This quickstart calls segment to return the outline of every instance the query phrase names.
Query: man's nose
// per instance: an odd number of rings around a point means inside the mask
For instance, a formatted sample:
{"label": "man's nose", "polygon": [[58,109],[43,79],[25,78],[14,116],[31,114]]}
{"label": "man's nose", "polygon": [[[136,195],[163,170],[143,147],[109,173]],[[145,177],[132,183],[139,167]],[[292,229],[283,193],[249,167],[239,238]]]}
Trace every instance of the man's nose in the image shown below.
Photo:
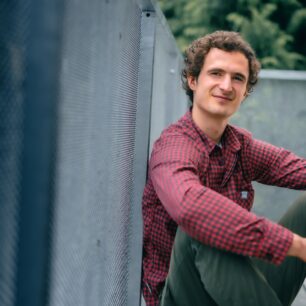
{"label": "man's nose", "polygon": [[219,86],[221,90],[225,91],[223,92],[228,92],[232,91],[232,79],[230,75],[224,75],[221,81]]}

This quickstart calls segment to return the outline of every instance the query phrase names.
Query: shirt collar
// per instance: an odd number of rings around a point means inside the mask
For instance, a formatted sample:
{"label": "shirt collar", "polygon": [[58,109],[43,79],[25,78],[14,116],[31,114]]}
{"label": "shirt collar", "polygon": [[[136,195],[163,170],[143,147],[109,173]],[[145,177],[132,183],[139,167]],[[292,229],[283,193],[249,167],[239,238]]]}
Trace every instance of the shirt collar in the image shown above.
{"label": "shirt collar", "polygon": [[[241,148],[241,144],[237,137],[237,136],[234,130],[231,125],[227,125],[222,136],[221,142],[223,147],[230,149],[230,151],[236,152],[240,150]],[[206,146],[209,154],[213,151],[217,144],[208,137],[207,136],[195,123],[192,118],[191,111],[191,109],[187,112],[186,117],[196,131],[199,136]]]}
{"label": "shirt collar", "polygon": [[237,133],[235,129],[230,125],[227,125],[223,134],[223,138],[225,142],[225,146],[229,148],[232,152],[236,152],[240,150],[241,148],[241,143],[238,138],[236,133]]}

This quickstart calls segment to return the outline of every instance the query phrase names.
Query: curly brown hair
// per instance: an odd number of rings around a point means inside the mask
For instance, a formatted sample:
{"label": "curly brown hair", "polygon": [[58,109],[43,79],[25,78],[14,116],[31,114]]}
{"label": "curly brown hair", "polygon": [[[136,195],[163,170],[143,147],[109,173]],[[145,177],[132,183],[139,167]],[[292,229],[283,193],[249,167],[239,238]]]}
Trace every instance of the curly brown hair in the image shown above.
{"label": "curly brown hair", "polygon": [[248,60],[249,66],[249,76],[247,86],[247,94],[250,94],[258,80],[258,75],[260,68],[260,64],[256,57],[255,53],[251,46],[241,37],[239,33],[230,31],[217,31],[204,36],[192,42],[185,52],[185,60],[184,58],[185,65],[182,71],[181,75],[183,87],[190,99],[191,103],[193,102],[193,93],[188,84],[187,77],[192,76],[197,79],[204,64],[205,58],[211,48],[217,48],[229,52],[233,52],[238,51],[245,55]]}

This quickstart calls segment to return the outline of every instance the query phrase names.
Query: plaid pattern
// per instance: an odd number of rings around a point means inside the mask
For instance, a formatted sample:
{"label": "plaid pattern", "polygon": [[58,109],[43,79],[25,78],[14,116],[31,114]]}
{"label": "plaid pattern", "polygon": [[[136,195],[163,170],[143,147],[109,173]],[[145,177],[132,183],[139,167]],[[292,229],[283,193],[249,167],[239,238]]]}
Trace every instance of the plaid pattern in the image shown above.
{"label": "plaid pattern", "polygon": [[275,264],[279,264],[283,261],[292,242],[292,232],[262,217],[258,217],[249,211],[253,205],[254,193],[251,181],[256,181],[266,184],[297,189],[306,189],[306,161],[283,149],[252,138],[250,133],[242,129],[228,125],[223,135],[221,146],[216,145],[193,123],[190,110],[176,123],[167,128],[155,143],[150,160],[148,179],[143,196],[144,244],[142,290],[148,306],[158,305],[158,298],[168,272],[171,250],[178,224],[188,235],[207,245],[247,256],[252,256],[267,260]]}

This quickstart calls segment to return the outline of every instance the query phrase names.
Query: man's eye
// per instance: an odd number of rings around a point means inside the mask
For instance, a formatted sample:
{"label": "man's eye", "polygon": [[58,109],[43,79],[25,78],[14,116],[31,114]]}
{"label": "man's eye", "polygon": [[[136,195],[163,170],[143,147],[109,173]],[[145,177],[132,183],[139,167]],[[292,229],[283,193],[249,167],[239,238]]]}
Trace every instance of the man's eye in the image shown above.
{"label": "man's eye", "polygon": [[240,82],[244,81],[244,78],[240,76],[234,76],[234,80],[240,81]]}

